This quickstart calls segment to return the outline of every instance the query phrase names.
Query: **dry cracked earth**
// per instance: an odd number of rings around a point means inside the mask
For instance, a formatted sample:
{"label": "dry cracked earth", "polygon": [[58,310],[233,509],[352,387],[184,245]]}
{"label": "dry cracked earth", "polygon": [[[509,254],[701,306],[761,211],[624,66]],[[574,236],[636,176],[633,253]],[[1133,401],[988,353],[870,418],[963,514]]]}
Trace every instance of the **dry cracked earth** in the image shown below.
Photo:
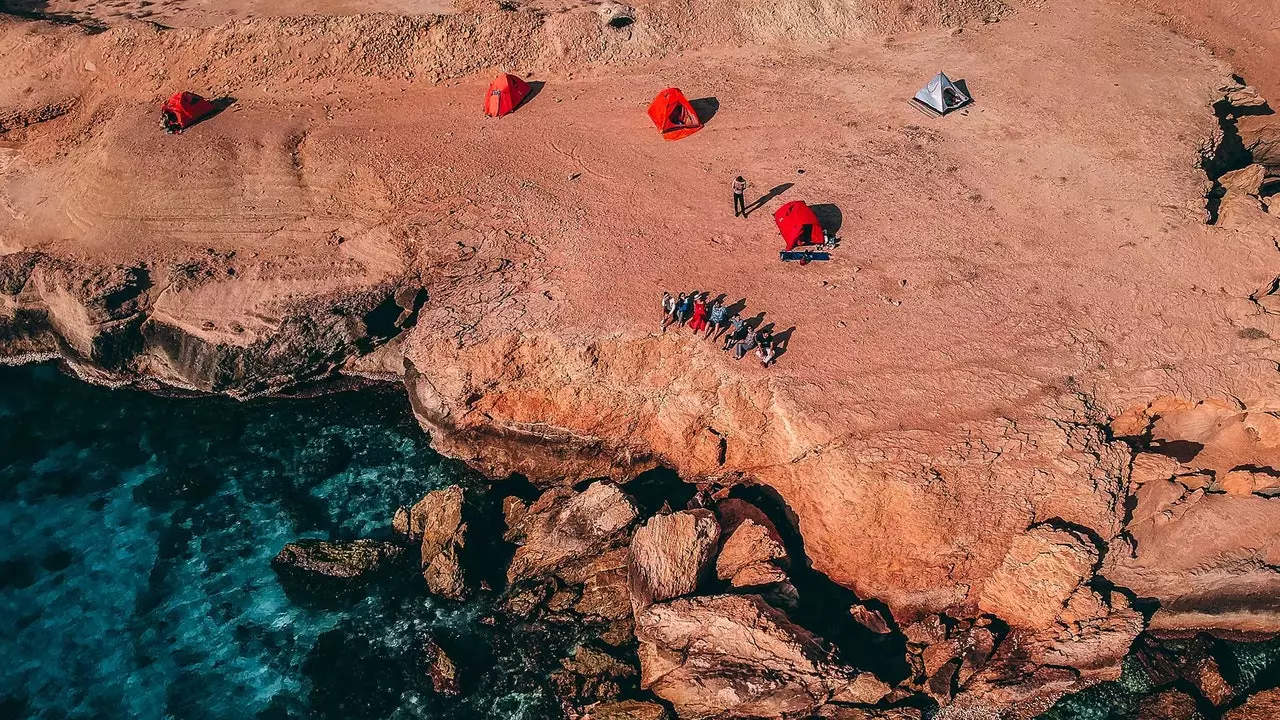
{"label": "dry cracked earth", "polygon": [[[805,564],[885,611],[878,621],[905,633],[921,665],[899,698],[925,691],[952,717],[1032,717],[1065,693],[1114,677],[1137,636],[1262,639],[1280,632],[1280,124],[1266,98],[1280,98],[1280,7],[1260,0],[1210,12],[1186,2],[948,0],[928,7],[873,1],[654,0],[634,7],[627,27],[603,24],[595,6],[336,6],[293,17],[257,17],[243,5],[190,10],[161,2],[145,16],[94,5],[23,7],[0,19],[0,347],[9,363],[58,358],[87,381],[248,397],[338,378],[401,381],[435,446],[497,477],[519,472],[547,488],[604,476],[622,484],[651,467],[668,467],[711,493],[746,484],[775,491],[804,539]],[[735,360],[685,328],[660,329],[662,291],[720,294],[788,339],[775,366]],[[769,605],[694,598],[635,614],[642,643],[674,643],[720,609],[765,632],[783,622]],[[828,263],[780,263],[771,212],[790,199],[817,205],[841,241]],[[654,92],[673,85],[714,111],[702,132],[664,143],[643,112]],[[177,136],[160,134],[154,117],[160,100],[181,89],[228,100],[226,109]],[[906,100],[939,69],[965,81],[977,102],[942,119],[924,116]],[[490,74],[502,68],[536,80],[537,93],[513,115],[493,120],[479,111]],[[707,716],[696,675],[667,667],[650,689],[689,716]],[[803,656],[809,711],[838,694],[819,659]],[[761,205],[745,220],[732,216],[728,184],[741,173]],[[958,650],[980,626],[997,641],[978,662]],[[784,710],[743,700],[714,712],[772,718]],[[640,655],[646,677],[672,658]]]}

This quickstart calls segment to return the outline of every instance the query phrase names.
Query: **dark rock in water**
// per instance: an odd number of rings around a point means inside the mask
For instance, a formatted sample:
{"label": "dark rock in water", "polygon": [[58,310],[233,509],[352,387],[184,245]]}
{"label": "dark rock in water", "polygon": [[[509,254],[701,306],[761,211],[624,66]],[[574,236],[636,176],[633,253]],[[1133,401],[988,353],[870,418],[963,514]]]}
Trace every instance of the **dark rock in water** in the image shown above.
{"label": "dark rock in water", "polygon": [[530,617],[544,604],[553,592],[554,583],[544,582],[519,587],[507,595],[503,602],[502,608],[506,613],[519,617]]}
{"label": "dark rock in water", "polygon": [[437,694],[447,697],[456,697],[462,694],[457,667],[453,661],[433,638],[428,637],[423,640],[422,656],[433,688]]}
{"label": "dark rock in water", "polygon": [[277,570],[306,575],[342,579],[355,579],[375,573],[400,557],[405,551],[403,547],[395,544],[366,539],[339,542],[311,539],[304,539],[286,544],[271,563]]}
{"label": "dark rock in water", "polygon": [[1195,699],[1180,691],[1171,689],[1145,698],[1139,703],[1136,720],[1203,720],[1203,715],[1198,712]]}
{"label": "dark rock in water", "polygon": [[862,605],[854,605],[850,607],[850,613],[854,620],[871,631],[878,634],[887,634],[891,632],[891,628],[886,620],[880,612]]}
{"label": "dark rock in water", "polygon": [[599,638],[602,642],[615,647],[621,646],[631,642],[635,639],[635,626],[632,617],[625,617],[609,624],[601,634]]}
{"label": "dark rock in water", "polygon": [[824,720],[921,720],[922,712],[915,708],[898,708],[876,709],[834,704],[828,704],[819,709],[815,716]]}
{"label": "dark rock in water", "polygon": [[1190,683],[1207,700],[1216,707],[1224,706],[1237,696],[1236,689],[1224,677],[1215,654],[1218,649],[1218,642],[1207,636],[1201,636],[1186,640],[1159,641],[1143,636],[1135,647],[1135,654],[1152,684],[1158,686],[1180,681]]}
{"label": "dark rock in water", "polygon": [[622,693],[622,684],[631,682],[638,673],[636,667],[621,660],[606,652],[581,645],[575,651],[573,657],[561,659],[563,669],[552,674],[550,679],[557,696],[570,705],[584,705],[592,702],[614,700]]}
{"label": "dark rock in water", "polygon": [[591,717],[595,720],[669,720],[670,714],[665,707],[657,703],[632,700],[624,700],[612,702],[603,702],[591,709]]}

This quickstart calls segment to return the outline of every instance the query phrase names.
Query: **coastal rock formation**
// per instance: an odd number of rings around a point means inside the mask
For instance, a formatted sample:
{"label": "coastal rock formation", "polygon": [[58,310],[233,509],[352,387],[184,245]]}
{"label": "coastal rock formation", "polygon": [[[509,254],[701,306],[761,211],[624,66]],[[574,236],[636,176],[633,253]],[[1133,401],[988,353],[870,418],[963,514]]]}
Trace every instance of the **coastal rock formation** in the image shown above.
{"label": "coastal rock formation", "polygon": [[670,720],[670,715],[664,706],[657,703],[632,700],[600,703],[590,710],[592,717],[596,720]]}
{"label": "coastal rock formation", "polygon": [[462,693],[457,667],[453,661],[433,638],[425,637],[422,644],[422,659],[427,669],[433,690],[438,694],[447,697],[456,697]]}
{"label": "coastal rock formation", "polygon": [[776,533],[750,519],[744,519],[732,532],[723,544],[716,562],[716,572],[719,579],[729,581],[733,587],[749,587],[785,581],[788,577],[777,563],[786,560],[788,553],[776,537]]}
{"label": "coastal rock formation", "polygon": [[632,615],[630,592],[628,585],[628,561],[631,553],[627,547],[617,547],[562,569],[557,573],[560,578],[571,585],[581,585],[582,591],[573,606],[574,611],[586,617],[607,620],[621,620]]}
{"label": "coastal rock formation", "polygon": [[1170,689],[1145,698],[1140,702],[1135,720],[1203,720],[1203,715],[1199,713],[1195,699],[1180,691]]}
{"label": "coastal rock formation", "polygon": [[861,625],[875,633],[880,634],[887,634],[893,630],[882,614],[878,611],[863,605],[854,605],[850,607],[850,615]]}
{"label": "coastal rock formation", "polygon": [[628,583],[633,613],[638,616],[649,605],[685,595],[693,592],[708,569],[715,554],[720,535],[720,526],[711,511],[698,509],[656,515],[643,524],[632,537],[628,570]]}
{"label": "coastal rock formation", "polygon": [[508,504],[509,526],[504,538],[519,545],[507,572],[509,584],[547,576],[571,563],[596,556],[627,531],[637,518],[638,512],[633,502],[616,484],[596,481],[580,494],[561,488],[548,490],[528,508]]}
{"label": "coastal rock formation", "polygon": [[463,519],[464,491],[456,485],[429,493],[409,511],[408,536],[420,538],[421,546],[420,557],[421,569],[429,590],[433,593],[454,600],[464,600],[470,593],[459,561],[466,544],[467,525]]}
{"label": "coastal rock formation", "polygon": [[1280,689],[1271,689],[1259,692],[1250,697],[1244,704],[1228,712],[1223,716],[1223,720],[1270,720],[1280,716]]}
{"label": "coastal rock formation", "polygon": [[1053,626],[1067,602],[1087,578],[1091,577],[1099,555],[1097,548],[1084,535],[1044,525],[1034,527],[1015,539],[1005,559],[983,586],[979,599],[979,607],[982,611],[999,617],[1014,627],[1040,629]]}
{"label": "coastal rock formation", "polygon": [[640,643],[641,685],[672,704],[681,718],[701,718],[721,715],[746,718],[778,718],[811,712],[841,692],[844,702],[874,703],[889,692],[887,687],[870,678],[863,680],[848,668],[830,663],[826,649],[816,637],[790,622],[781,612],[770,607],[759,596],[723,595],[680,599],[648,607],[636,617],[636,635]]}
{"label": "coastal rock formation", "polygon": [[395,544],[366,539],[350,541],[329,541],[314,539],[303,539],[286,544],[271,563],[279,571],[312,576],[348,580],[367,576],[384,569],[404,554],[404,547]]}

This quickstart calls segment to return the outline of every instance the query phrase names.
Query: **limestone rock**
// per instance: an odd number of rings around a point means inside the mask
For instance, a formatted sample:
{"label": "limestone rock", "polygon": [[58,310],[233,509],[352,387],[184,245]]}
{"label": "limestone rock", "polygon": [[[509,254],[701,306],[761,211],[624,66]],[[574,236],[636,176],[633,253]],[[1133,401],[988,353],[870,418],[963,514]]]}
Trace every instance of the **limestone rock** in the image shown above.
{"label": "limestone rock", "polygon": [[633,700],[618,701],[601,703],[592,708],[591,713],[592,720],[669,720],[670,714],[665,707],[658,703]]}
{"label": "limestone rock", "polygon": [[864,605],[854,605],[850,607],[850,613],[854,620],[868,629],[878,634],[887,634],[892,631],[890,625],[881,613]]}
{"label": "limestone rock", "polygon": [[1203,716],[1199,713],[1194,698],[1180,691],[1170,689],[1145,698],[1139,703],[1136,720],[1203,720]]}
{"label": "limestone rock", "polygon": [[611,620],[617,620],[630,617],[632,612],[627,576],[629,550],[625,547],[616,548],[570,568],[560,571],[559,576],[568,583],[582,585],[581,595],[573,607],[576,612],[585,616]]}
{"label": "limestone rock", "polygon": [[457,485],[428,493],[409,513],[409,537],[421,537],[421,570],[431,593],[455,600],[463,600],[470,594],[460,564],[460,557],[466,542],[467,525],[463,520],[464,491]]}
{"label": "limestone rock", "polygon": [[329,541],[313,539],[303,539],[286,544],[272,561],[273,567],[284,572],[339,579],[355,579],[375,573],[396,560],[404,553],[404,547],[395,544],[366,539],[350,541]]}
{"label": "limestone rock", "polygon": [[766,604],[760,597],[749,595],[721,595],[679,599],[650,606],[635,618],[641,666],[641,686],[673,704],[681,718],[699,718],[723,715],[744,718],[773,718],[810,713],[856,679],[852,669],[829,663],[826,649],[817,637],[790,622],[784,614]]}
{"label": "limestone rock", "polygon": [[1132,462],[1130,476],[1132,486],[1139,486],[1146,482],[1153,480],[1166,480],[1174,476],[1179,472],[1180,465],[1175,458],[1160,453],[1135,453]]}
{"label": "limestone rock", "polygon": [[633,612],[637,614],[654,602],[661,602],[693,592],[708,569],[716,549],[720,532],[719,525],[713,513],[699,509],[656,515],[638,529],[631,541],[628,581]]}
{"label": "limestone rock", "polygon": [[547,576],[571,562],[589,557],[606,549],[630,527],[637,517],[637,510],[631,499],[614,484],[601,481],[592,484],[579,495],[561,488],[549,490],[524,512],[515,526],[509,528],[506,537],[519,545],[508,569],[508,582],[513,584],[534,578]]}
{"label": "limestone rock", "polygon": [[834,704],[828,704],[818,709],[815,716],[823,720],[921,720],[923,716],[920,710],[913,708],[896,708],[876,709]]}
{"label": "limestone rock", "polygon": [[1218,183],[1229,193],[1238,193],[1256,196],[1260,193],[1267,172],[1265,166],[1255,163],[1244,168],[1226,173],[1218,178]]}
{"label": "limestone rock", "polygon": [[1217,483],[1218,487],[1223,491],[1232,495],[1248,496],[1261,490],[1273,489],[1280,486],[1280,477],[1266,473],[1248,471],[1244,470],[1234,470],[1225,474]]}
{"label": "limestone rock", "polygon": [[575,705],[587,704],[592,702],[616,700],[621,692],[621,683],[637,674],[636,668],[619,660],[608,653],[585,646],[580,646],[575,650],[574,655],[561,661],[563,669],[552,674],[551,681],[557,695],[563,700]]}
{"label": "limestone rock", "polygon": [[434,691],[438,694],[448,697],[454,697],[461,694],[461,688],[456,665],[433,638],[424,638],[422,654]]}
{"label": "limestone rock", "polygon": [[1273,720],[1280,716],[1280,689],[1271,689],[1254,694],[1242,705],[1228,712],[1223,716],[1223,720]]}
{"label": "limestone rock", "polygon": [[787,575],[774,563],[787,557],[786,550],[769,529],[750,519],[744,519],[732,532],[723,544],[716,562],[716,573],[720,580],[729,580],[734,587],[747,587],[785,581]]}
{"label": "limestone rock", "polygon": [[999,617],[1014,627],[1047,628],[1053,625],[1066,602],[1085,579],[1091,576],[1099,555],[1096,547],[1086,538],[1076,533],[1048,526],[1038,526],[1015,538],[1003,562],[984,585],[978,602],[981,610]]}
{"label": "limestone rock", "polygon": [[1157,599],[1161,604],[1151,620],[1149,630],[1160,637],[1191,636],[1202,630],[1233,638],[1264,637],[1280,632],[1280,609],[1275,602],[1280,590],[1280,499],[1191,491],[1173,480],[1146,483],[1134,492],[1134,505],[1126,536],[1114,541],[1100,571],[1107,579],[1141,596]]}

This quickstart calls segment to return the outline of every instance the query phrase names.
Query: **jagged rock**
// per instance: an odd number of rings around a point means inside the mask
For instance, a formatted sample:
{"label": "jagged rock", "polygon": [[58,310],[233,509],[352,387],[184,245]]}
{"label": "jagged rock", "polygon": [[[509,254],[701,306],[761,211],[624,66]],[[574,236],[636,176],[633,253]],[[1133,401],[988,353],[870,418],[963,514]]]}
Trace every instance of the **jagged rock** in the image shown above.
{"label": "jagged rock", "polygon": [[854,620],[868,629],[878,634],[887,634],[892,631],[888,622],[880,612],[863,605],[854,605],[850,607],[850,613]]}
{"label": "jagged rock", "polygon": [[913,708],[895,708],[879,709],[856,707],[834,704],[828,704],[818,709],[815,715],[823,720],[922,720],[922,714],[920,710]]}
{"label": "jagged rock", "polygon": [[1225,474],[1217,483],[1218,487],[1224,492],[1234,495],[1247,496],[1262,490],[1266,490],[1280,487],[1280,477],[1266,473],[1239,470],[1235,470]]}
{"label": "jagged rock", "polygon": [[507,539],[519,545],[508,569],[508,582],[513,584],[534,578],[548,576],[567,564],[604,551],[630,527],[637,517],[637,509],[629,497],[613,484],[601,481],[592,484],[579,495],[560,488],[549,490],[523,513],[516,524],[508,529]]}
{"label": "jagged rock", "polygon": [[464,491],[457,485],[428,493],[409,513],[409,537],[421,537],[421,569],[429,590],[433,593],[454,600],[463,600],[470,594],[460,564],[460,555],[465,546],[467,525],[463,520]]}
{"label": "jagged rock", "polygon": [[669,720],[670,715],[666,708],[658,703],[633,700],[618,701],[601,703],[592,708],[590,713],[593,720]]}
{"label": "jagged rock", "polygon": [[1231,638],[1265,637],[1280,632],[1280,610],[1274,599],[1280,596],[1280,500],[1255,495],[1241,496],[1190,490],[1175,481],[1152,481],[1135,490],[1135,504],[1125,535],[1113,542],[1100,573],[1113,583],[1161,602],[1147,629],[1160,637],[1191,636],[1203,630]]}
{"label": "jagged rock", "polygon": [[628,615],[627,617],[613,621],[606,628],[600,635],[599,639],[610,646],[617,647],[630,643],[635,638],[635,631],[634,620]]}
{"label": "jagged rock", "polygon": [[503,600],[503,609],[508,613],[520,617],[529,617],[551,597],[554,587],[554,582],[539,582],[522,585],[511,590]]}
{"label": "jagged rock", "polygon": [[729,580],[734,587],[747,587],[785,581],[787,575],[775,562],[788,557],[785,548],[769,529],[750,519],[744,519],[732,532],[723,544],[716,562],[716,572],[719,579]]}
{"label": "jagged rock", "polygon": [[830,697],[831,702],[839,704],[850,704],[873,705],[881,701],[892,692],[892,687],[871,673],[860,673],[851,681],[837,688]]}
{"label": "jagged rock", "polygon": [[403,536],[408,537],[410,528],[409,514],[407,509],[403,507],[398,507],[393,516],[392,525],[393,531],[397,534]]}
{"label": "jagged rock", "polygon": [[1240,706],[1228,712],[1223,716],[1223,720],[1274,720],[1280,716],[1280,689],[1271,689],[1256,693]]}
{"label": "jagged rock", "polygon": [[1261,164],[1255,163],[1244,168],[1226,173],[1218,178],[1218,183],[1229,193],[1238,193],[1255,196],[1259,195],[1267,173],[1267,168]]}
{"label": "jagged rock", "polygon": [[341,579],[354,579],[375,573],[400,557],[404,552],[404,547],[395,544],[366,539],[350,541],[329,541],[314,539],[303,539],[286,544],[272,561],[273,566],[281,571]]}
{"label": "jagged rock", "polygon": [[1124,658],[1143,627],[1143,616],[1131,608],[1123,595],[1113,592],[1108,600],[1090,588],[1082,586],[1072,594],[1054,625],[1048,628],[1013,629],[999,644],[989,662],[972,677],[953,702],[957,708],[974,711],[993,711],[1003,718],[1032,718],[1044,712],[1064,695],[1100,682],[1119,679]]}
{"label": "jagged rock", "polygon": [[789,621],[783,613],[769,606],[757,595],[721,595],[678,599],[648,607],[636,617],[642,687],[672,703],[681,718],[703,718],[722,714],[742,718],[772,718],[811,712],[857,679],[854,670],[828,662],[828,652],[819,639]]}
{"label": "jagged rock", "polygon": [[946,639],[947,629],[940,616],[936,615],[930,615],[909,624],[902,629],[909,643],[920,645],[927,645],[937,643]]}
{"label": "jagged rock", "polygon": [[432,687],[436,693],[448,697],[454,697],[461,694],[461,688],[456,665],[433,638],[428,637],[423,640],[422,658],[427,668]]}
{"label": "jagged rock", "polygon": [[1136,720],[1203,720],[1203,716],[1198,712],[1196,701],[1190,696],[1178,690],[1167,690],[1145,698],[1139,703]]}
{"label": "jagged rock", "polygon": [[706,510],[687,510],[664,515],[656,515],[638,529],[632,538],[628,571],[628,584],[633,613],[638,614],[652,603],[668,600],[693,592],[708,569],[719,539],[720,529],[714,514]]}
{"label": "jagged rock", "polygon": [[636,669],[606,653],[581,645],[571,658],[566,658],[561,661],[563,669],[552,673],[551,681],[556,693],[561,699],[577,705],[604,700],[616,700],[621,691],[620,682],[636,675]]}
{"label": "jagged rock", "polygon": [[1011,626],[1044,629],[1054,624],[1065,603],[1086,578],[1091,576],[1099,555],[1098,550],[1089,539],[1075,532],[1043,525],[1032,528],[1026,533],[1015,538],[1004,560],[984,585],[979,600],[980,609],[1001,618]]}
{"label": "jagged rock", "polygon": [[1145,636],[1135,645],[1133,653],[1145,672],[1150,683],[1158,687],[1183,680],[1196,688],[1202,696],[1215,706],[1222,706],[1236,697],[1236,690],[1224,679],[1215,656],[1216,643],[1212,638],[1201,636],[1185,640],[1159,641]]}
{"label": "jagged rock", "polygon": [[546,606],[549,611],[556,612],[561,612],[571,609],[581,596],[581,590],[571,587],[567,587],[556,590],[547,601]]}
{"label": "jagged rock", "polygon": [[632,611],[627,576],[629,550],[625,547],[620,547],[560,571],[559,575],[565,582],[581,586],[581,594],[574,606],[575,612],[585,616],[613,620],[630,617]]}
{"label": "jagged rock", "polygon": [[996,643],[995,635],[986,627],[973,625],[966,622],[947,632],[945,639],[926,646],[919,654],[916,670],[924,691],[943,704],[949,701],[956,685],[963,686],[975,674],[986,665],[994,650]]}
{"label": "jagged rock", "polygon": [[637,674],[636,668],[605,652],[584,645],[576,648],[572,657],[563,659],[561,663],[566,670],[585,677],[627,678]]}
{"label": "jagged rock", "polygon": [[1267,100],[1252,86],[1234,84],[1221,87],[1226,101],[1233,109],[1260,108],[1267,106]]}

